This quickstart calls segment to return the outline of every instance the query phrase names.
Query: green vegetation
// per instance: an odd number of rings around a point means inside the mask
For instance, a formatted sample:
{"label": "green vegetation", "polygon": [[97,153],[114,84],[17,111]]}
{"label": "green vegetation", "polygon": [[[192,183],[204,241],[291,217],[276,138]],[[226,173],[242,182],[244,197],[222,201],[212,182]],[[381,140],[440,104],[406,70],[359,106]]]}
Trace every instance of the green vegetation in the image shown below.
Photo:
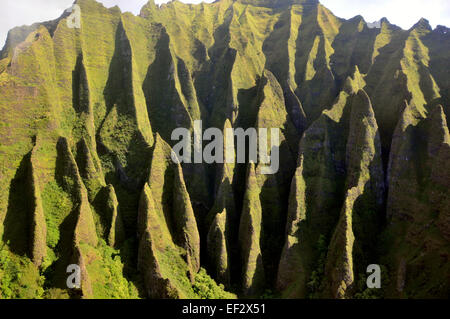
{"label": "green vegetation", "polygon": [[325,273],[325,266],[328,249],[327,241],[324,235],[320,235],[317,245],[316,249],[319,255],[319,257],[316,268],[311,274],[311,278],[307,285],[309,290],[309,298],[313,299],[321,297],[321,289],[323,289],[322,284]]}
{"label": "green vegetation", "polygon": [[124,267],[119,251],[108,246],[105,241],[102,240],[99,246],[95,250],[87,246],[83,248],[87,250],[86,254],[94,259],[88,266],[88,270],[93,286],[93,298],[100,299],[135,299],[139,298],[138,290],[133,282],[130,281],[123,277]]}
{"label": "green vegetation", "polygon": [[44,210],[46,213],[47,235],[47,244],[50,248],[54,249],[58,243],[60,239],[60,234],[59,227],[64,220],[72,209],[72,203],[70,199],[67,195],[63,190],[55,181],[50,181],[45,187],[43,191],[42,196],[43,203],[45,203]]}
{"label": "green vegetation", "polygon": [[201,299],[235,299],[237,295],[231,294],[233,293],[226,292],[223,285],[218,285],[207,273],[205,269],[200,269],[199,273],[195,276],[195,283],[193,286],[193,290],[196,295]]}
{"label": "green vegetation", "polygon": [[0,299],[39,299],[43,297],[44,293],[44,289],[42,288],[45,278],[39,275],[38,271],[31,262],[31,261],[24,257],[16,256],[7,250],[3,243],[0,247]]}

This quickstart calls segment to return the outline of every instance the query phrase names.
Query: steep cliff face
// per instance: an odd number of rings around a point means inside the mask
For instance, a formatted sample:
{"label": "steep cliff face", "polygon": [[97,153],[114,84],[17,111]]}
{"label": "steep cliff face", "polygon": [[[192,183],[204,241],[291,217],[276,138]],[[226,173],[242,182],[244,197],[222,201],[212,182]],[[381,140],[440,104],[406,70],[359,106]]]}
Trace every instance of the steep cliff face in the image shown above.
{"label": "steep cliff face", "polygon": [[[170,281],[175,280],[188,276],[192,282],[200,268],[200,240],[197,225],[189,195],[187,192],[180,165],[172,163],[170,147],[157,135],[152,157],[149,177],[143,191],[140,204],[138,225],[140,241],[139,260],[139,267],[143,273],[148,273],[145,285],[150,292],[157,285],[154,281],[155,277]],[[166,297],[176,292],[176,297],[188,297],[190,296],[174,283],[174,288],[165,288],[164,296]],[[157,298],[159,293],[151,292],[151,296]],[[182,266],[185,270],[177,269],[177,265]],[[183,288],[189,289],[189,282]],[[146,256],[152,251],[153,256]],[[180,273],[170,274],[177,271]]]}
{"label": "steep cliff face", "polygon": [[346,150],[346,175],[344,204],[340,214],[339,220],[330,243],[325,270],[325,275],[330,295],[335,298],[342,298],[346,296],[354,285],[357,275],[364,273],[365,269],[375,257],[375,242],[380,229],[380,224],[384,192],[384,178],[381,155],[381,146],[378,128],[370,100],[366,93],[361,89],[353,99],[351,107],[350,124]]}
{"label": "steep cliff face", "polygon": [[413,104],[406,104],[395,132],[389,165],[388,176],[390,187],[387,200],[388,218],[388,226],[386,231],[385,256],[386,263],[392,264],[392,279],[394,284],[389,295],[399,295],[405,297],[412,295],[423,297],[433,294],[439,297],[445,297],[449,282],[448,277],[439,277],[430,275],[436,271],[447,273],[449,252],[448,247],[449,186],[448,171],[449,141],[448,128],[442,106],[438,105],[433,109],[428,118],[421,117]]}
{"label": "steep cliff face", "polygon": [[[340,19],[315,0],[222,0],[209,4],[189,5],[176,1],[159,6],[149,0],[138,17],[115,8],[108,9],[93,0],[77,0],[81,10],[81,28],[68,28],[66,13],[57,20],[13,29],[0,55],[0,284],[0,297],[96,298],[231,298],[224,288],[244,297],[258,297],[269,291],[286,298],[419,297],[448,297],[450,221],[449,169],[450,149],[448,128],[450,83],[448,78],[450,32],[442,25],[433,30],[424,18],[406,32],[382,18],[379,27],[370,26],[359,16],[349,20]],[[206,128],[269,128],[279,129],[280,148],[269,149],[269,155],[279,153],[279,170],[274,174],[264,175],[261,162],[241,164],[174,163],[170,154],[176,142],[170,138],[174,129],[182,127],[193,133],[197,120]],[[365,290],[366,267],[371,264],[382,265],[383,288],[376,291]],[[80,290],[66,289],[66,269],[69,264],[79,264],[83,275]],[[224,143],[224,153],[236,157],[236,143]]]}

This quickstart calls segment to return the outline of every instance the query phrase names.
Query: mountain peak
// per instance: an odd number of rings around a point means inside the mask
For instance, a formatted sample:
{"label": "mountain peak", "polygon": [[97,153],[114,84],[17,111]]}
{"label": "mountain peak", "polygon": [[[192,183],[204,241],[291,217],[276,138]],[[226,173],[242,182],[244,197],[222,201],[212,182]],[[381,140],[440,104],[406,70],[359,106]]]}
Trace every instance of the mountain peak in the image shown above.
{"label": "mountain peak", "polygon": [[449,33],[450,29],[445,26],[441,25],[438,25],[434,31],[440,34],[445,34]]}
{"label": "mountain peak", "polygon": [[240,3],[258,6],[272,7],[274,8],[278,7],[282,7],[296,4],[307,5],[315,5],[319,4],[319,0],[235,0],[236,2],[240,2]]}
{"label": "mountain peak", "polygon": [[422,18],[410,29],[415,30],[413,29],[423,30],[427,30],[432,31],[432,28],[428,20],[424,18]]}

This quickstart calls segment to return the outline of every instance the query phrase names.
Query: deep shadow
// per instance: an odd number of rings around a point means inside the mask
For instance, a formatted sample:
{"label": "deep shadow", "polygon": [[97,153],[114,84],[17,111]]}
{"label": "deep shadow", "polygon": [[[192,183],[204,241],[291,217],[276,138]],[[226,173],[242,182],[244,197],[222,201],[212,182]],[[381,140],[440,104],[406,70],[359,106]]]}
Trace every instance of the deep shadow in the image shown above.
{"label": "deep shadow", "polygon": [[31,152],[26,155],[23,158],[10,185],[8,205],[6,216],[4,222],[4,229],[3,240],[9,247],[12,252],[18,255],[23,256],[30,252],[29,251],[30,215],[30,211],[32,203],[30,203],[30,185],[29,175],[31,156]]}
{"label": "deep shadow", "polygon": [[72,84],[73,98],[72,103],[73,107],[77,114],[82,113],[89,113],[89,92],[88,87],[86,70],[83,61],[83,56],[81,53],[77,58],[75,68],[72,72]]}
{"label": "deep shadow", "polygon": [[345,81],[349,76],[353,76],[352,73],[356,65],[361,73],[362,74],[367,74],[372,66],[372,59],[376,38],[381,33],[381,28],[375,28],[371,29],[366,26],[365,25],[362,31],[358,30],[360,23],[363,23],[363,19],[360,15],[344,22],[340,28],[338,33],[332,44],[335,53],[330,58],[330,64],[338,87],[338,91],[341,91]]}
{"label": "deep shadow", "polygon": [[175,84],[175,67],[176,61],[172,60],[172,55],[170,49],[170,37],[164,28],[161,26],[161,34],[156,45],[155,60],[149,67],[142,87],[145,97],[149,116],[154,132],[158,132],[165,141],[171,144],[171,135],[174,129],[179,127],[190,128],[191,124],[189,115],[187,111],[184,107]]}

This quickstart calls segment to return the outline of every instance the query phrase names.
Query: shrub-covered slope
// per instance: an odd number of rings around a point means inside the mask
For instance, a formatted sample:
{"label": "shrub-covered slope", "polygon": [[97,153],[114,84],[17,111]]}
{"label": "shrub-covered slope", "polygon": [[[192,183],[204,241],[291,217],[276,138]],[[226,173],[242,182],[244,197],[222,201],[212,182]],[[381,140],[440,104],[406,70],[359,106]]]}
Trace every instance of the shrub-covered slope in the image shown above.
{"label": "shrub-covered slope", "polygon": [[[11,30],[0,59],[0,298],[220,298],[276,296],[290,298],[398,298],[449,297],[450,275],[450,140],[448,128],[450,93],[450,29],[440,26],[433,30],[424,18],[409,30],[403,30],[383,19],[380,28],[369,27],[361,16],[343,21],[315,0],[220,0],[210,4],[189,5],[176,1],[160,6],[150,0],[137,17],[116,7],[108,9],[93,0],[76,0],[81,9],[81,28],[70,29],[67,24],[67,12],[57,20]],[[171,160],[172,131],[180,126],[194,131],[194,121],[203,120],[203,128],[280,128],[280,169],[275,175],[262,175],[260,164],[176,164]],[[382,290],[368,290],[365,285],[366,269],[371,263],[382,266]],[[67,265],[79,264],[82,274],[81,289],[66,289]]]}

